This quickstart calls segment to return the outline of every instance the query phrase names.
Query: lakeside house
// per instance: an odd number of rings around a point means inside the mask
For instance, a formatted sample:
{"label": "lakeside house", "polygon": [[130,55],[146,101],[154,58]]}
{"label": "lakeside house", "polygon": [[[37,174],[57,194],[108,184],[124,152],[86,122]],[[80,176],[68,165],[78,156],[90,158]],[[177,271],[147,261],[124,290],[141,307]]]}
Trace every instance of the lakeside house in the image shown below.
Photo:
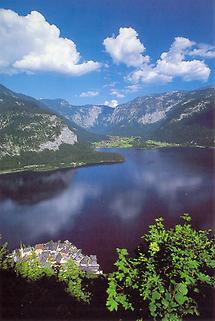
{"label": "lakeside house", "polygon": [[102,271],[100,270],[100,266],[97,262],[97,258],[96,255],[84,255],[81,250],[76,247],[71,243],[67,240],[63,242],[59,241],[55,242],[51,241],[42,244],[38,244],[33,247],[30,246],[28,247],[21,246],[20,248],[13,251],[11,255],[15,262],[20,262],[25,261],[30,259],[30,257],[33,253],[36,255],[41,266],[47,263],[54,267],[58,267],[66,263],[69,259],[73,259],[74,263],[82,270],[88,273],[97,274],[102,274]]}

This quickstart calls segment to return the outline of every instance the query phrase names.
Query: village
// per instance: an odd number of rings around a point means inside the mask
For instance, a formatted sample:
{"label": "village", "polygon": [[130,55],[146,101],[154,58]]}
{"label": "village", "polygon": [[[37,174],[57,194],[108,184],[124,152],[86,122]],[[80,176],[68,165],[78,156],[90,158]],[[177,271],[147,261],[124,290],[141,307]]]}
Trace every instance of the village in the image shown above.
{"label": "village", "polygon": [[14,250],[10,256],[12,257],[15,262],[21,262],[29,260],[33,253],[38,259],[40,265],[43,266],[48,263],[54,268],[59,267],[67,262],[72,259],[79,269],[85,272],[93,274],[100,274],[104,273],[100,270],[100,266],[97,262],[97,256],[93,255],[88,256],[83,254],[82,251],[75,246],[67,240],[63,242],[59,241],[55,242],[51,241],[42,244],[38,244],[33,247],[30,246],[28,247],[21,246],[20,249]]}

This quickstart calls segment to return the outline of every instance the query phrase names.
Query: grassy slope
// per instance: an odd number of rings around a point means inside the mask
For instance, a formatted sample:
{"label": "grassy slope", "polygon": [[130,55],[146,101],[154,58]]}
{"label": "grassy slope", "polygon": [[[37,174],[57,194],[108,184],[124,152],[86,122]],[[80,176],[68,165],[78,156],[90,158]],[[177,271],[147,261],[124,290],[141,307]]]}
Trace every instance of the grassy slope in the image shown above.
{"label": "grassy slope", "polygon": [[94,145],[98,148],[155,148],[174,147],[181,146],[183,145],[172,143],[162,142],[158,141],[148,140],[144,141],[139,137],[132,136],[128,137],[110,136],[108,140],[106,140],[99,142],[95,142]]}

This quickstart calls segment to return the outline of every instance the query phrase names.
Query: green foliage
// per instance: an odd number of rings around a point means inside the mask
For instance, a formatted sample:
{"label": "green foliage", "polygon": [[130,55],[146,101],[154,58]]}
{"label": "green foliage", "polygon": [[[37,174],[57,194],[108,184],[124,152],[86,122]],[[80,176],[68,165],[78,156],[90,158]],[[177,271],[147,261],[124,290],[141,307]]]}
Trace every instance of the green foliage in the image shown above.
{"label": "green foliage", "polygon": [[151,149],[156,148],[161,148],[172,147],[176,147],[180,146],[180,144],[164,142],[155,140],[146,140],[140,139],[136,141],[135,147]]}
{"label": "green foliage", "polygon": [[128,148],[133,147],[133,143],[134,143],[136,139],[137,138],[132,136],[128,137],[110,136],[109,135],[108,139],[98,142],[96,142],[92,143],[98,148]]}
{"label": "green foliage", "polygon": [[6,156],[0,160],[0,167],[2,171],[25,170],[29,169],[32,170],[52,170],[58,168],[64,168],[89,164],[122,162],[124,160],[122,156],[118,154],[114,153],[108,153],[96,152],[89,148],[89,146],[82,144],[76,144],[72,146],[65,144],[60,147],[58,151],[45,150],[39,153],[35,152],[25,152],[20,154],[20,156]]}
{"label": "green foliage", "polygon": [[[78,138],[78,142],[73,145],[67,144],[61,144],[59,149],[55,150],[41,149],[44,143],[53,142],[69,122],[59,116],[54,115],[51,111],[46,110],[46,108],[41,102],[29,97],[15,93],[0,85],[0,167],[0,172],[8,172],[30,170],[51,170],[61,168],[74,167],[87,164],[94,164],[108,162],[120,162],[124,160],[122,156],[112,153],[102,153],[96,152],[87,144],[82,141],[84,137],[88,136],[87,132],[82,129],[77,129],[76,124],[74,128],[69,125],[70,129],[75,132]],[[81,131],[81,137],[78,136]],[[89,135],[94,137],[93,133]]]}
{"label": "green foliage", "polygon": [[150,149],[155,148],[176,147],[180,146],[179,144],[163,142],[159,141],[149,140],[144,140],[143,138],[139,137],[131,136],[127,137],[113,136],[108,136],[110,137],[106,140],[92,143],[98,148],[145,148]]}
{"label": "green foliage", "polygon": [[46,263],[43,265],[41,265],[35,253],[36,252],[32,252],[26,261],[21,261],[16,263],[15,266],[15,270],[18,275],[31,281],[35,281],[40,279],[44,277],[48,277],[49,278],[54,275],[54,271],[52,268],[50,263]]}
{"label": "green foliage", "polygon": [[[5,243],[0,246],[0,270],[5,270],[9,269],[13,267],[13,261],[9,256],[8,258],[8,254],[7,243]],[[1,240],[1,236],[0,234],[0,238]]]}
{"label": "green foliage", "polygon": [[74,297],[79,301],[81,301],[89,303],[90,301],[90,294],[86,289],[86,285],[85,287],[84,282],[86,277],[86,273],[80,270],[71,258],[69,261],[62,265],[59,271],[58,276],[59,280],[65,282],[67,286],[67,292]]}
{"label": "green foliage", "polygon": [[[90,303],[90,293],[87,291],[88,281],[93,279],[97,277],[96,275],[84,272],[75,264],[73,259],[68,260],[67,262],[59,267],[53,266],[53,259],[49,256],[47,261],[41,263],[39,260],[37,255],[34,250],[27,256],[23,258],[21,255],[20,250],[16,250],[16,256],[21,258],[17,261],[19,262],[14,262],[13,258],[8,256],[7,243],[4,243],[0,248],[0,270],[5,270],[11,268],[15,270],[16,274],[30,281],[36,281],[41,279],[45,277],[49,278],[53,276],[67,285],[67,292],[79,301]],[[25,247],[25,245],[21,245],[21,249]],[[1,240],[1,234],[0,237]]]}
{"label": "green foliage", "polygon": [[108,280],[109,285],[107,291],[108,295],[106,305],[110,311],[117,310],[120,306],[125,309],[135,310],[142,317],[144,307],[148,308],[149,314],[155,319],[162,319],[162,321],[181,321],[183,316],[196,314],[198,316],[198,307],[194,298],[199,289],[202,284],[206,284],[210,286],[215,286],[214,270],[215,266],[215,238],[210,236],[210,231],[196,230],[189,224],[191,218],[188,214],[184,214],[181,218],[185,221],[183,225],[178,224],[173,228],[165,229],[162,218],[156,219],[154,224],[149,226],[149,232],[142,237],[143,242],[138,248],[135,257],[129,257],[126,249],[117,249],[118,255],[118,259],[115,264],[117,268],[116,271],[109,275]]}
{"label": "green foliage", "polygon": [[117,162],[121,162],[125,159],[121,155],[114,153],[109,153],[97,152],[92,149],[88,144],[77,144],[71,145],[65,144],[60,146],[59,150],[55,151],[51,150],[46,150],[39,152],[21,152],[19,156],[6,156],[0,159],[0,165],[1,171],[20,171],[29,169],[32,170],[51,170],[59,168],[69,168],[88,164],[111,163]]}

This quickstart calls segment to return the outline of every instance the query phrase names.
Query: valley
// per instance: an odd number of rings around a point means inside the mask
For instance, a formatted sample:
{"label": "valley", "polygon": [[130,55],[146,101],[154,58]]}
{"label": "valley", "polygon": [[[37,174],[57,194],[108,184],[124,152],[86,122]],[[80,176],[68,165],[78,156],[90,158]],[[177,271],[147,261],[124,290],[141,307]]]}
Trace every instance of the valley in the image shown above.
{"label": "valley", "polygon": [[101,148],[160,148],[186,146],[199,147],[214,147],[214,133],[213,122],[215,93],[214,88],[210,88],[187,92],[183,91],[171,92],[149,96],[139,97],[130,102],[118,106],[114,109],[104,105],[96,105],[74,106],[62,99],[44,99],[38,100],[31,97],[16,93],[0,84],[0,173],[5,173],[23,171],[48,171],[60,168],[72,168],[95,164],[123,162],[125,158],[118,153],[102,152],[96,149]]}
{"label": "valley", "polygon": [[0,264],[0,321],[161,321],[215,321],[215,198],[215,85],[214,0],[164,0],[112,0],[98,1],[39,0],[23,1],[1,0],[0,11]]}
{"label": "valley", "polygon": [[[55,112],[66,120],[68,124],[75,124],[90,133],[100,135],[99,140],[105,140],[105,136],[119,136],[123,137],[134,136],[139,136],[145,141],[149,140],[158,141],[165,143],[182,144],[182,145],[215,146],[214,137],[215,137],[214,126],[215,89],[213,87],[189,91],[175,91],[139,97],[127,103],[120,104],[115,108],[102,105],[94,105],[74,106],[68,102],[62,99],[50,100],[41,100],[41,103],[45,104],[48,109]],[[99,139],[95,137],[91,141],[96,141]]]}
{"label": "valley", "polygon": [[100,153],[94,150],[90,145],[87,139],[82,138],[86,136],[84,132],[75,126],[68,125],[63,118],[58,116],[40,105],[36,99],[20,94],[15,93],[3,86],[0,86],[0,138],[1,142],[0,149],[0,173],[16,172],[21,171],[43,171],[54,170],[60,168],[71,168],[93,164],[111,163],[123,161],[123,157],[117,154]]}
{"label": "valley", "polygon": [[183,146],[182,144],[170,143],[157,141],[149,140],[144,141],[141,137],[131,136],[127,137],[113,136],[108,136],[106,140],[103,140],[98,142],[94,142],[93,145],[97,148],[143,148],[147,149],[154,148],[177,147]]}

